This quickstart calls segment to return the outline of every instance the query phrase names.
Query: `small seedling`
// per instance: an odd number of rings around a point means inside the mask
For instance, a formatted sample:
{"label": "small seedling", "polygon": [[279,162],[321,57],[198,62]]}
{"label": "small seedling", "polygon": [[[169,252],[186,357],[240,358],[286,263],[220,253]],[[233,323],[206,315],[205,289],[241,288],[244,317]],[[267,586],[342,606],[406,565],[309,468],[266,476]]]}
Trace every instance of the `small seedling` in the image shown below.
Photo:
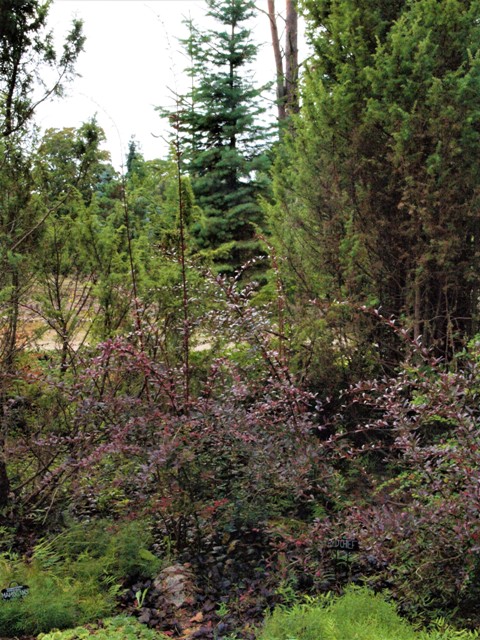
{"label": "small seedling", "polygon": [[146,596],[148,592],[148,587],[142,590],[138,590],[135,594],[136,601],[136,605],[138,608],[142,608],[145,602]]}
{"label": "small seedling", "polygon": [[216,614],[222,619],[226,617],[229,613],[229,610],[227,605],[225,602],[221,602],[216,610]]}

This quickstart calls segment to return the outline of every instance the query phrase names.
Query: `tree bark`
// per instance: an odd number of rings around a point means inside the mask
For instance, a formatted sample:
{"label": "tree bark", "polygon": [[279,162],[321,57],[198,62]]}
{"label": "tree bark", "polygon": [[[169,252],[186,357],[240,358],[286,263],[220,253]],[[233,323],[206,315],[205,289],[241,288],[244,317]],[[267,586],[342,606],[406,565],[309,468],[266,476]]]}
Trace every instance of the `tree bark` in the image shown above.
{"label": "tree bark", "polygon": [[275,10],[275,0],[268,0],[268,13],[270,24],[273,50],[274,54],[276,70],[276,78],[278,119],[281,121],[285,120],[286,116],[285,97],[285,79],[281,49]]}
{"label": "tree bark", "polygon": [[283,121],[290,115],[299,111],[298,84],[299,69],[298,58],[298,13],[295,0],[286,0],[285,47],[285,69],[280,43],[275,6],[275,0],[268,0],[268,11],[276,69],[277,103],[279,121]]}
{"label": "tree bark", "polygon": [[299,112],[298,83],[299,70],[298,59],[298,15],[295,0],[286,0],[286,43],[285,56],[286,60],[285,85],[285,99],[287,115]]}

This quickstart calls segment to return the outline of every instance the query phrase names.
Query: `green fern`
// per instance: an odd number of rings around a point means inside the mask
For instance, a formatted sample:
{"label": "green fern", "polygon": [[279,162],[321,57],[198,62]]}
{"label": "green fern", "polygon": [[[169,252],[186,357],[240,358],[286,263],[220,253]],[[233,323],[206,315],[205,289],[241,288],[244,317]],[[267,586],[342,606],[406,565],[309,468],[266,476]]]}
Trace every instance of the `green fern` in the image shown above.
{"label": "green fern", "polygon": [[316,599],[310,599],[308,603],[297,604],[291,608],[279,607],[266,620],[258,640],[432,640],[473,640],[479,637],[477,633],[464,630],[458,631],[440,624],[428,631],[419,631],[398,615],[394,604],[386,600],[384,596],[373,593],[365,588],[349,587],[342,597],[336,598],[329,596]]}

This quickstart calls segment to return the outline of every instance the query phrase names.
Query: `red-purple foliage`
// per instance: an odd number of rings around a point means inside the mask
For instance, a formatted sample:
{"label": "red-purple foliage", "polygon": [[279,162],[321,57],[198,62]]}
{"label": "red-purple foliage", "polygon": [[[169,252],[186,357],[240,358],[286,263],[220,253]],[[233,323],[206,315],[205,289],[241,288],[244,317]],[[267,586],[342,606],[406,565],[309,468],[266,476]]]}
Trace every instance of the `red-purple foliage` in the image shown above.
{"label": "red-purple foliage", "polygon": [[325,546],[326,539],[344,536],[358,539],[361,551],[347,559],[348,571],[340,572],[340,582],[353,578],[381,588],[390,587],[407,611],[416,612],[430,610],[446,612],[459,608],[464,615],[470,615],[480,589],[480,396],[478,346],[474,346],[448,365],[432,357],[389,319],[387,324],[405,338],[407,358],[397,375],[356,384],[345,394],[342,413],[331,419],[329,427],[333,432],[330,443],[343,466],[346,485],[342,496],[338,495],[334,508],[316,521],[300,560],[317,573],[319,583],[327,577],[330,587],[339,581],[335,557]]}
{"label": "red-purple foliage", "polygon": [[[165,362],[157,356],[163,349],[146,350],[149,340],[138,340],[136,334],[100,344],[96,353],[59,382],[37,379],[36,419],[7,442],[6,451],[20,479],[15,488],[17,504],[32,511],[41,508],[43,518],[63,504],[76,514],[128,517],[152,516],[159,531],[176,550],[200,548],[212,534],[269,521],[270,541],[277,540],[277,558],[270,558],[286,582],[294,576],[310,588],[334,589],[351,579],[391,589],[408,611],[417,612],[428,608],[447,611],[459,606],[467,616],[480,591],[480,439],[478,425],[480,414],[479,354],[476,344],[448,365],[432,357],[391,321],[375,316],[404,341],[405,362],[396,374],[356,384],[344,395],[342,410],[335,416],[312,416],[316,398],[298,387],[286,363],[286,344],[281,349],[270,316],[251,303],[248,286],[242,292],[237,283],[218,278],[214,311],[192,321],[192,330],[206,326],[219,350],[190,358],[188,373],[181,353]],[[360,552],[339,559],[326,545],[326,540],[343,536],[359,540]],[[318,516],[298,530],[272,521],[276,515]],[[324,430],[315,426],[322,417]]]}
{"label": "red-purple foliage", "polygon": [[180,353],[174,366],[146,352],[136,334],[107,341],[59,382],[47,381],[42,425],[25,439],[14,438],[9,444],[9,456],[45,460],[42,468],[24,481],[17,491],[18,503],[36,507],[51,504],[52,511],[63,502],[74,514],[130,517],[151,514],[177,549],[196,544],[215,527],[233,528],[239,524],[264,522],[273,515],[294,510],[298,503],[308,501],[330,475],[328,459],[323,458],[309,410],[313,397],[298,387],[277,349],[268,316],[250,303],[250,288],[239,289],[238,283],[218,278],[216,315],[207,319],[210,332],[221,331],[223,344],[216,357],[214,353],[195,370],[193,357],[188,371],[191,393],[185,395],[185,360]]}

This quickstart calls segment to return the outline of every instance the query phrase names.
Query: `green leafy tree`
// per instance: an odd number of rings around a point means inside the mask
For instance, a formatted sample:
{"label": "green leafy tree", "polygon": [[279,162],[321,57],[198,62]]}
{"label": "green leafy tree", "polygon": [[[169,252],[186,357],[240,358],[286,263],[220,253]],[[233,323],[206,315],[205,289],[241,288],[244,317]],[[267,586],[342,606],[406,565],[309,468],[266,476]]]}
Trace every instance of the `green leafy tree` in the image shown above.
{"label": "green leafy tree", "polygon": [[[106,176],[111,175],[114,170],[111,166],[109,153],[100,147],[105,140],[105,133],[93,118],[78,128],[48,129],[42,139],[36,155],[35,171],[37,184],[44,197],[48,198],[52,205],[57,203],[74,189],[78,191],[85,205],[90,204],[93,195],[104,188],[103,182]],[[60,203],[59,210],[64,206]]]}
{"label": "green leafy tree", "polygon": [[[39,103],[61,93],[64,83],[73,76],[75,63],[84,43],[80,21],[74,21],[60,55],[55,52],[52,36],[46,29],[49,2],[42,3],[38,0],[2,0],[0,12],[0,150],[2,159],[0,169],[0,312],[2,319],[0,329],[0,374],[13,372],[18,345],[19,305],[28,288],[30,277],[28,266],[30,256],[35,249],[42,223],[51,212],[43,209],[32,189],[31,164],[28,155],[31,144],[31,126],[35,110]],[[8,392],[7,384],[2,379],[2,392],[0,399],[2,406],[2,420],[0,442],[0,507],[8,502],[10,488],[4,452],[4,439],[9,427],[9,421],[6,403]],[[49,85],[45,82],[45,70],[53,79]]]}
{"label": "green leafy tree", "polygon": [[238,265],[258,250],[258,244],[254,240],[256,225],[263,225],[263,215],[257,199],[269,190],[266,175],[269,163],[266,151],[268,143],[268,127],[262,119],[264,111],[260,98],[267,87],[256,87],[248,77],[259,48],[252,42],[250,30],[246,24],[255,16],[253,2],[242,0],[207,0],[208,16],[215,20],[218,28],[201,32],[190,22],[190,37],[183,42],[191,60],[190,74],[192,81],[191,91],[179,97],[177,112],[169,115],[179,135],[178,141],[182,170],[190,175],[197,204],[205,214],[204,222],[197,225],[194,234],[199,249],[216,250],[221,249],[233,265]]}
{"label": "green leafy tree", "polygon": [[[54,95],[61,95],[65,81],[72,78],[76,61],[83,48],[84,40],[81,21],[75,20],[63,46],[62,54],[58,55],[54,47],[52,33],[45,30],[50,2],[42,2],[38,0],[2,0],[0,11],[0,86],[2,91],[0,131],[3,137],[9,138],[15,133],[22,133],[28,125],[38,105]],[[46,86],[40,73],[47,70],[53,71],[54,79],[50,85]],[[34,94],[34,87],[37,82],[44,90],[39,94]]]}
{"label": "green leafy tree", "polygon": [[[66,38],[62,54],[58,56],[53,46],[52,34],[46,31],[46,25],[49,3],[42,3],[37,0],[5,0],[0,6],[0,132],[3,158],[1,166],[2,197],[0,205],[0,261],[2,273],[0,284],[6,321],[1,348],[2,360],[9,367],[13,364],[17,345],[18,307],[23,291],[22,275],[43,220],[50,212],[41,210],[32,196],[31,165],[28,155],[31,144],[31,124],[37,105],[52,96],[60,94],[65,81],[72,77],[75,62],[84,44],[80,21],[74,21],[71,31]],[[41,72],[48,72],[54,78],[48,87],[42,79]]]}
{"label": "green leafy tree", "polygon": [[[171,159],[163,159],[145,160],[136,142],[131,140],[127,160],[126,189],[129,209],[132,215],[137,235],[143,231],[149,234],[150,239],[158,243],[165,249],[176,240],[170,236],[177,234],[179,209],[178,196],[178,179],[176,163]],[[198,221],[200,214],[198,207],[187,222],[187,226],[193,224],[194,218]],[[189,180],[185,177],[185,183]]]}
{"label": "green leafy tree", "polygon": [[79,343],[83,334],[88,331],[93,311],[93,288],[99,270],[92,255],[90,240],[86,223],[87,216],[86,212],[94,198],[106,201],[105,176],[111,175],[108,153],[100,148],[105,138],[103,130],[93,120],[76,129],[48,130],[45,134],[34,161],[35,186],[46,206],[53,211],[45,221],[42,236],[41,249],[35,254],[35,268],[37,276],[37,284],[34,296],[35,310],[43,320],[44,329],[48,327],[54,331],[61,351],[60,367],[63,372],[76,351],[72,347],[74,341]]}
{"label": "green leafy tree", "polygon": [[127,161],[127,179],[126,184],[128,209],[135,225],[133,246],[137,257],[138,291],[142,301],[143,319],[145,328],[143,346],[150,354],[161,357],[162,361],[170,366],[180,363],[184,370],[185,396],[188,396],[189,363],[193,318],[204,312],[204,306],[197,298],[194,312],[188,291],[199,291],[202,287],[203,276],[198,267],[200,257],[192,237],[192,231],[203,215],[196,204],[189,176],[180,176],[178,164],[171,159],[145,161],[135,142],[131,141]]}
{"label": "green leafy tree", "polygon": [[[111,338],[124,327],[131,328],[131,320],[130,313],[132,306],[133,293],[132,286],[132,275],[129,254],[128,230],[125,224],[125,212],[122,204],[119,200],[107,217],[103,216],[97,199],[94,200],[86,213],[87,236],[92,252],[92,259],[96,275],[94,292],[99,309],[95,319],[94,334],[101,339]],[[132,247],[134,264],[136,267],[138,262],[136,258],[135,247]]]}

